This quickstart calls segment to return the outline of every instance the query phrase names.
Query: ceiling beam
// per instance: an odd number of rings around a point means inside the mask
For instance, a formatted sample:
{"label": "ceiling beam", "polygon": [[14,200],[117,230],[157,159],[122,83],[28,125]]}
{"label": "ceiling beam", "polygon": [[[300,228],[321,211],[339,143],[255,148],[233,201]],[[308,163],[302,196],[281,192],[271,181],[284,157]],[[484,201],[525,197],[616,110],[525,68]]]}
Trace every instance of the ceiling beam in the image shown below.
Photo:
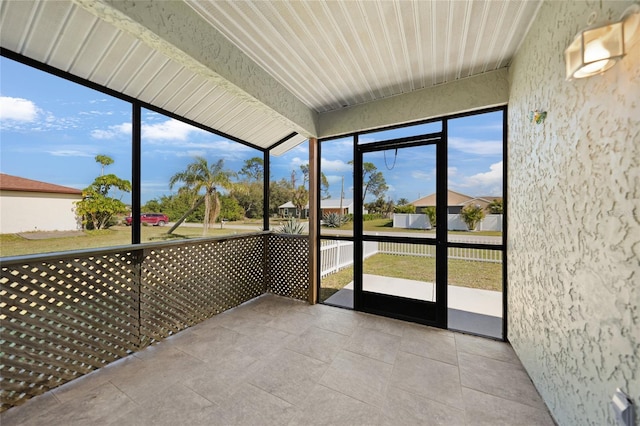
{"label": "ceiling beam", "polygon": [[507,104],[509,95],[508,70],[505,68],[498,70],[436,86],[351,107],[319,114],[318,127],[319,138],[330,137],[404,123],[449,115]]}
{"label": "ceiling beam", "polygon": [[77,4],[94,15],[128,33],[177,62],[211,81],[287,125],[293,130],[307,137],[316,136],[317,113],[309,108],[208,23],[186,3],[181,1],[81,0],[72,0]]}

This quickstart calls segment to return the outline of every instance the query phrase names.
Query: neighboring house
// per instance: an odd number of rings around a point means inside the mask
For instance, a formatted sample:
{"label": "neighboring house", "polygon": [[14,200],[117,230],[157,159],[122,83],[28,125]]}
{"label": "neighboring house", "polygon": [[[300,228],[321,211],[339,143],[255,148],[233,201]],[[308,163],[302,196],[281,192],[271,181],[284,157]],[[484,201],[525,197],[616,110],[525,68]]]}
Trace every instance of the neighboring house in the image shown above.
{"label": "neighboring house", "polygon": [[81,224],[75,213],[75,202],[82,200],[82,191],[77,189],[19,177],[0,173],[0,234],[34,231],[52,231],[57,230],[61,231],[81,229]]}
{"label": "neighboring house", "polygon": [[[464,207],[471,205],[477,205],[484,209],[494,200],[502,200],[502,196],[480,196],[476,197],[470,196],[457,192],[449,190],[447,195],[448,199],[448,214],[459,214]],[[435,193],[419,199],[410,203],[416,207],[416,213],[423,213],[427,207],[435,207],[436,203],[436,195]]]}
{"label": "neighboring house", "polygon": [[352,199],[342,199],[342,201],[338,198],[336,199],[327,199],[321,200],[321,214],[324,215],[325,214],[336,213],[344,215],[354,213],[354,203]]}
{"label": "neighboring house", "polygon": [[[332,213],[353,214],[354,210],[353,201],[352,199],[342,199],[342,203],[339,198],[337,199],[327,199],[321,200],[321,215]],[[279,206],[279,215],[282,217],[298,217],[298,210],[291,201]],[[301,214],[300,218],[308,218],[309,205],[307,204]]]}

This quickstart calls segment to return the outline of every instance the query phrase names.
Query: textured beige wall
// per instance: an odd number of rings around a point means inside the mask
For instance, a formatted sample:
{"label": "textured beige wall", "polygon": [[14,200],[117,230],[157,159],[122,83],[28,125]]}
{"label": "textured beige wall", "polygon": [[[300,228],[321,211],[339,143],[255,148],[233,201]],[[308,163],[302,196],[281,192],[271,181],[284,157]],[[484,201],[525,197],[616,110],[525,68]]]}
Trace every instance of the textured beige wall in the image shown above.
{"label": "textured beige wall", "polygon": [[[508,181],[509,211],[508,265],[509,285],[509,339],[559,425],[596,425],[615,424],[609,403],[616,387],[620,387],[633,397],[637,408],[640,404],[640,44],[635,44],[633,51],[604,75],[570,82],[565,81],[563,51],[578,30],[585,27],[590,12],[597,11],[601,19],[618,19],[630,2],[549,1],[544,3],[510,70]],[[539,125],[528,122],[528,112],[537,108],[549,111],[546,123]]]}
{"label": "textured beige wall", "polygon": [[507,68],[494,71],[401,95],[391,97],[347,108],[320,114],[318,120],[318,131],[319,137],[327,137],[344,134],[430,118],[438,117],[506,104],[509,96],[508,73]]}

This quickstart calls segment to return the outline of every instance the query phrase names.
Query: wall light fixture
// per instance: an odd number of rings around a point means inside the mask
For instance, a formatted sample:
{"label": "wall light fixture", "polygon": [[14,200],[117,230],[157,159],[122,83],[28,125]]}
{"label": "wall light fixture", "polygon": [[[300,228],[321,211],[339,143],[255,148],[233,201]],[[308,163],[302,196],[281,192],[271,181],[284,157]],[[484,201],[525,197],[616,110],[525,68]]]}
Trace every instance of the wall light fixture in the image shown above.
{"label": "wall light fixture", "polygon": [[593,25],[597,16],[594,11],[591,15],[588,22],[589,27],[579,32],[564,53],[566,65],[566,80],[588,77],[602,73],[611,68],[621,58],[628,53],[631,47],[637,40],[640,33],[640,5],[633,3],[623,14],[618,22],[601,25]]}

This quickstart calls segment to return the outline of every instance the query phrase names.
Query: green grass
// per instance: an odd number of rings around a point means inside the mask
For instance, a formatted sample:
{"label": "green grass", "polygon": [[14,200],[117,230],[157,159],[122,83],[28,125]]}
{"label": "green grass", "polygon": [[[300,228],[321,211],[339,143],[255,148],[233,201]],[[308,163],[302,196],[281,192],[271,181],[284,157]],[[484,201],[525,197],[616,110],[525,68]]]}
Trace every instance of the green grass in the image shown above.
{"label": "green grass", "polygon": [[[85,231],[81,236],[41,239],[27,239],[15,234],[0,234],[0,257],[74,250],[124,245],[131,244],[131,228],[124,226],[115,226],[105,230]],[[169,241],[202,237],[202,228],[196,227],[180,227],[171,235],[166,234],[170,226],[161,227],[143,226],[141,232],[141,239],[142,243]],[[237,233],[252,232],[238,229],[221,229],[217,226],[209,229],[206,236],[216,236],[231,235]]]}
{"label": "green grass", "polygon": [[[435,258],[428,257],[402,256],[386,254],[377,254],[365,260],[363,270],[365,274],[376,275],[420,281],[434,282],[435,278]],[[502,291],[502,264],[498,263],[471,261],[455,259],[450,259],[448,265],[448,281],[449,285],[496,291]],[[320,300],[323,301],[353,281],[353,268],[349,267],[327,276],[322,279],[320,294]]]}

